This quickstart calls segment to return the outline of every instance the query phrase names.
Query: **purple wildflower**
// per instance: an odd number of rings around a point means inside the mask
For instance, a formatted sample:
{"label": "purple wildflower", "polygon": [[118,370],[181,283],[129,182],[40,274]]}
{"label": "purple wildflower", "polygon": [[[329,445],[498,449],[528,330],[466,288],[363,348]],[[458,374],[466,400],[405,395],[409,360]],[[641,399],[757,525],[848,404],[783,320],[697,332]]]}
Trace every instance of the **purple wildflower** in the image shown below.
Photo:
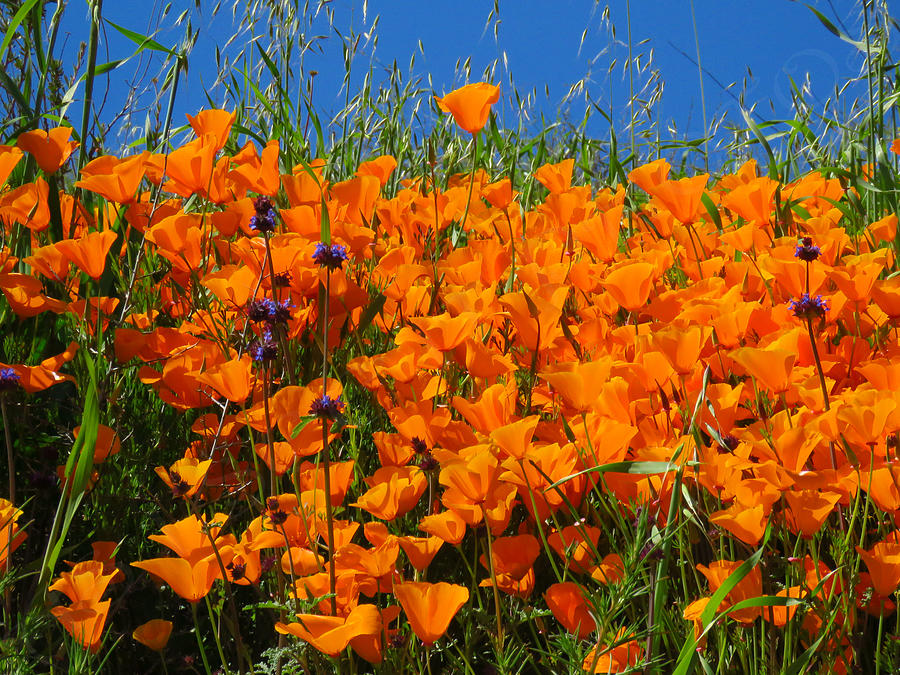
{"label": "purple wildflower", "polygon": [[254,200],[254,205],[256,213],[250,220],[250,227],[254,230],[265,233],[269,233],[274,232],[276,224],[275,221],[275,214],[273,205],[270,199],[265,196],[261,196]]}
{"label": "purple wildflower", "polygon": [[333,270],[341,268],[344,261],[348,259],[346,247],[339,244],[327,244],[320,242],[317,243],[312,257],[315,263],[322,267]]}
{"label": "purple wildflower", "polygon": [[795,257],[808,263],[816,260],[821,255],[821,250],[819,246],[814,245],[810,237],[801,237],[795,249]]}
{"label": "purple wildflower", "polygon": [[337,419],[343,411],[345,406],[340,396],[333,398],[324,393],[322,396],[314,400],[309,410],[309,414],[320,418]]}
{"label": "purple wildflower", "polygon": [[16,389],[20,386],[20,377],[13,368],[8,367],[0,369],[0,392],[9,391]]}
{"label": "purple wildflower", "polygon": [[271,332],[267,329],[261,338],[254,339],[248,346],[248,351],[253,361],[259,363],[274,360],[278,354],[278,347],[272,338]]}
{"label": "purple wildflower", "polygon": [[798,299],[791,300],[789,304],[789,308],[796,318],[807,319],[811,319],[824,316],[824,313],[829,310],[827,302],[821,295],[811,296],[806,292]]}

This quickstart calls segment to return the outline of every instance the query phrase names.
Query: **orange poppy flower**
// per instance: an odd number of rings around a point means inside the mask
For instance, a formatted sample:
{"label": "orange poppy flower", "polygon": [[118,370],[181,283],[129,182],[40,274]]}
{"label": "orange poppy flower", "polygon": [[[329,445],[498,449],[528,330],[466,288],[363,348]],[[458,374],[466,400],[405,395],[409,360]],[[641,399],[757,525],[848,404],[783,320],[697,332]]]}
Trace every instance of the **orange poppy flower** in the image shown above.
{"label": "orange poppy flower", "polygon": [[871,577],[873,587],[880,596],[887,597],[894,593],[900,583],[900,537],[896,531],[884,540],[875,544],[870,550],[865,550],[857,545],[856,550],[864,561]]}
{"label": "orange poppy flower", "polygon": [[115,232],[108,230],[101,232],[91,232],[78,239],[68,239],[57,242],[55,246],[64,259],[74,264],[94,280],[99,279],[106,267],[106,259],[110,249],[118,236]]}
{"label": "orange poppy flower", "polygon": [[[724,609],[741,601],[762,596],[762,575],[758,566],[751,569],[749,573],[738,582],[727,595],[719,609]],[[695,568],[706,577],[711,592],[714,593],[724,582],[744,561],[740,560],[736,561],[719,560],[711,563],[709,567],[699,564]],[[751,607],[729,613],[729,618],[744,624],[752,623],[762,613],[759,608]]]}
{"label": "orange poppy flower", "polygon": [[76,564],[70,572],[63,572],[57,580],[49,586],[49,591],[58,591],[64,594],[73,602],[68,606],[59,606],[51,608],[51,612],[63,625],[70,634],[86,649],[96,652],[99,647],[110,601],[99,601],[115,573],[105,575],[102,561],[89,561]]}
{"label": "orange poppy flower", "polygon": [[466,532],[466,523],[458,514],[451,510],[448,510],[443,512],[424,517],[419,524],[419,529],[429,534],[431,534],[452,545],[458,545],[463,539]]}
{"label": "orange poppy flower", "polygon": [[806,538],[811,538],[818,532],[841,498],[841,494],[834,492],[825,492],[817,490],[801,490],[796,492],[792,491],[783,493],[789,507],[785,512],[786,521],[791,531],[800,534]]}
{"label": "orange poppy flower", "polygon": [[208,109],[200,111],[194,118],[188,114],[186,116],[191,127],[198,138],[209,135],[214,139],[214,147],[218,150],[223,149],[227,141],[233,124],[236,118],[236,112],[230,112],[219,109]]}
{"label": "orange poppy flower", "polygon": [[369,175],[377,178],[382,188],[386,185],[392,172],[397,168],[397,161],[392,155],[382,155],[378,157],[361,163],[357,169],[356,174],[358,176]]}
{"label": "orange poppy flower", "polygon": [[394,594],[400,603],[416,636],[429,646],[446,633],[450,622],[459,610],[469,599],[469,591],[467,587],[442,582],[434,584],[423,582],[408,582],[394,585]]}
{"label": "orange poppy flower", "polygon": [[655,186],[664,183],[667,179],[671,167],[665,159],[659,159],[636,168],[628,174],[628,180],[637,185],[646,192],[650,194]]}
{"label": "orange poppy flower", "polygon": [[293,635],[307,642],[317,650],[331,657],[336,657],[356,639],[381,635],[383,626],[381,614],[375,605],[362,604],[353,608],[345,617],[337,616],[325,616],[310,614],[297,614],[299,621],[286,624],[279,622],[274,626],[279,633]]}
{"label": "orange poppy flower", "polygon": [[624,628],[616,634],[617,644],[611,647],[598,645],[589,652],[582,664],[582,669],[591,673],[609,675],[619,673],[634,672],[643,657],[643,647],[638,640],[621,641],[625,636]]}
{"label": "orange poppy flower", "polygon": [[71,155],[78,143],[70,140],[73,128],[64,126],[59,126],[46,131],[40,129],[26,132],[19,136],[16,143],[18,147],[32,155],[43,172],[49,174],[59,169]]}
{"label": "orange poppy flower", "polygon": [[586,601],[584,590],[577,584],[573,582],[562,582],[553,584],[548,588],[544,595],[548,607],[556,618],[568,632],[577,635],[579,639],[584,639],[596,629],[596,623],[591,613],[591,608]]}
{"label": "orange poppy flower", "polygon": [[[493,542],[492,551],[492,559],[494,572],[499,575],[507,575],[516,580],[522,579],[531,569],[541,552],[541,548],[537,538],[530,534],[499,537]],[[486,558],[483,554],[479,560],[484,567],[490,569]]]}
{"label": "orange poppy flower", "polygon": [[791,373],[798,354],[790,350],[774,348],[768,349],[749,347],[743,347],[733,351],[728,355],[746,370],[765,389],[775,394],[785,393],[791,386]]}
{"label": "orange poppy flower", "polygon": [[444,543],[443,539],[437,536],[425,537],[419,537],[406,536],[398,538],[400,547],[406,555],[414,569],[421,571],[425,570],[429,565]]}
{"label": "orange poppy flower", "polygon": [[48,204],[49,187],[46,181],[39,177],[33,181],[20,186],[10,191],[0,195],[0,218],[4,223],[18,222],[34,232],[41,232],[49,227],[50,219],[50,212]]}
{"label": "orange poppy flower", "polygon": [[638,261],[618,265],[610,271],[600,283],[610,294],[616,302],[630,312],[634,312],[645,305],[652,289],[656,273],[656,266],[650,263]]}
{"label": "orange poppy flower", "polygon": [[22,150],[14,146],[6,145],[0,145],[0,189],[4,186],[10,174],[21,159],[23,155]]}
{"label": "orange poppy flower", "polygon": [[545,164],[534,171],[534,178],[547,188],[552,193],[559,193],[564,192],[570,189],[574,164],[574,159],[570,158],[562,161],[556,164]]}
{"label": "orange poppy flower", "polygon": [[165,166],[166,172],[169,178],[165,185],[165,189],[186,198],[196,194],[207,197],[207,189],[211,186],[215,162],[218,139],[211,135],[207,135],[190,142],[173,151],[168,155]]}
{"label": "orange poppy flower", "polygon": [[709,516],[710,522],[721,527],[740,540],[752,546],[756,546],[762,538],[768,523],[768,518],[766,510],[762,504],[750,506],[736,502],[726,510],[717,511]]}
{"label": "orange poppy flower", "polygon": [[696,176],[675,181],[666,181],[651,187],[650,194],[660,201],[664,206],[677,220],[686,225],[694,222],[698,212],[702,195],[709,177],[706,173]]}
{"label": "orange poppy flower", "polygon": [[209,385],[227,400],[237,403],[243,403],[251,393],[253,378],[250,355],[245,354],[240,358],[227,361],[211,367],[196,378],[199,382]]}
{"label": "orange poppy flower", "polygon": [[409,512],[418,502],[427,487],[428,481],[424,472],[416,466],[394,466],[379,468],[366,482],[371,487],[351,506],[356,506],[382,520],[391,521]]}
{"label": "orange poppy flower", "polygon": [[499,87],[486,83],[473,83],[462,87],[449,93],[442,97],[435,96],[435,100],[442,111],[451,113],[456,123],[464,130],[474,135],[482,129],[487,122],[491,106],[498,101],[500,92]]}
{"label": "orange poppy flower", "polygon": [[19,529],[17,522],[23,513],[8,500],[0,498],[0,572],[4,572],[8,569],[9,557],[26,539],[27,534]]}
{"label": "orange poppy flower", "polygon": [[410,321],[424,332],[426,341],[437,350],[444,352],[452,350],[473,334],[476,326],[480,319],[480,315],[475,312],[465,312],[452,318],[448,313],[427,317],[411,317]]}
{"label": "orange poppy flower", "polygon": [[170,637],[174,624],[170,621],[162,619],[153,619],[139,626],[133,631],[132,636],[134,640],[154,651],[162,651],[166,646]]}
{"label": "orange poppy flower", "polygon": [[184,458],[177,461],[168,468],[161,466],[156,467],[155,471],[171,490],[173,497],[180,497],[187,499],[194,496],[204,481],[212,460],[201,461],[195,458]]}
{"label": "orange poppy flower", "polygon": [[75,186],[101,195],[104,199],[121,204],[131,204],[138,198],[137,192],[144,175],[149,153],[145,152],[138,155],[122,159],[108,156],[100,157],[88,163],[81,171],[81,180],[75,183]]}

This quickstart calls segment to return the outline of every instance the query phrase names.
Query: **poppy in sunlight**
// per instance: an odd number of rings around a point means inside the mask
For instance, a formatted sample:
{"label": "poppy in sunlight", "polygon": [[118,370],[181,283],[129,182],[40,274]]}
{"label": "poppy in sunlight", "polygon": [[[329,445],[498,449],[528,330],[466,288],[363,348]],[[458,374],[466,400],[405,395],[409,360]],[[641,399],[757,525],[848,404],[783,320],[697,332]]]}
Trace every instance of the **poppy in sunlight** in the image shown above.
{"label": "poppy in sunlight", "polygon": [[26,540],[27,534],[19,529],[17,522],[23,513],[6,499],[0,498],[0,573],[8,570],[9,556]]}
{"label": "poppy in sunlight", "polygon": [[433,584],[424,582],[407,582],[394,585],[394,595],[400,603],[413,631],[420,640],[430,646],[445,634],[453,617],[469,599],[469,591],[467,587],[443,582]]}
{"label": "poppy in sunlight", "polygon": [[895,532],[882,541],[875,544],[871,549],[867,550],[857,546],[856,550],[865,563],[871,577],[872,585],[879,595],[885,597],[892,595],[900,584],[900,536]]}
{"label": "poppy in sunlight", "polygon": [[73,128],[65,126],[59,126],[46,131],[38,129],[22,133],[18,138],[16,143],[19,148],[31,154],[42,171],[47,174],[53,173],[61,167],[71,155],[78,143],[70,140]]}
{"label": "poppy in sunlight", "polygon": [[428,482],[425,473],[416,466],[406,466],[402,467],[384,467],[377,470],[366,482],[371,487],[352,504],[382,520],[391,521],[411,510],[417,503],[427,487]]}
{"label": "poppy in sunlight", "polygon": [[634,312],[645,305],[652,289],[657,267],[650,263],[638,261],[621,264],[612,269],[600,283],[612,296],[618,304],[630,312]]}
{"label": "poppy in sunlight", "polygon": [[49,586],[48,590],[61,592],[71,600],[70,606],[58,606],[51,608],[51,612],[71,635],[86,649],[96,652],[99,648],[110,602],[100,600],[115,573],[106,574],[102,563],[98,561],[89,561],[76,564],[69,572],[63,572],[55,582]]}
{"label": "poppy in sunlight", "polygon": [[167,644],[173,629],[173,622],[162,619],[153,619],[139,626],[133,631],[132,636],[134,640],[154,651],[161,651],[165,648]]}
{"label": "poppy in sunlight", "polygon": [[625,640],[625,632],[623,628],[616,634],[616,643],[612,646],[599,645],[591,650],[582,663],[582,669],[592,673],[610,675],[621,673],[634,672],[643,657],[643,647],[637,639]]}
{"label": "poppy in sunlight", "polygon": [[173,498],[183,498],[187,499],[194,496],[204,481],[212,460],[201,461],[195,458],[184,458],[177,461],[168,468],[161,466],[154,468],[157,474],[171,490]]}
{"label": "poppy in sunlight", "polygon": [[383,630],[382,618],[377,606],[369,604],[360,604],[353,609],[345,616],[325,616],[310,614],[297,614],[298,621],[286,624],[281,622],[276,623],[275,628],[279,633],[293,635],[307,642],[317,650],[331,657],[336,657],[349,645],[353,645],[354,640],[367,637],[378,636]]}
{"label": "poppy in sunlight", "polygon": [[196,116],[186,115],[189,123],[198,138],[209,135],[215,140],[214,146],[220,151],[225,145],[236,117],[236,112],[230,112],[219,109],[207,109],[199,111]]}
{"label": "poppy in sunlight", "polygon": [[499,100],[500,90],[497,86],[482,82],[466,85],[449,93],[442,97],[435,96],[435,100],[442,111],[451,113],[456,123],[464,130],[474,135],[482,129],[487,122],[491,106]]}
{"label": "poppy in sunlight", "polygon": [[7,145],[0,145],[0,188],[2,188],[15,167],[19,162],[23,156],[23,151],[15,146]]}
{"label": "poppy in sunlight", "polygon": [[592,614],[592,609],[586,600],[584,590],[579,584],[572,582],[553,583],[543,595],[548,607],[556,618],[568,632],[577,635],[579,639],[584,639],[596,629],[596,624]]}

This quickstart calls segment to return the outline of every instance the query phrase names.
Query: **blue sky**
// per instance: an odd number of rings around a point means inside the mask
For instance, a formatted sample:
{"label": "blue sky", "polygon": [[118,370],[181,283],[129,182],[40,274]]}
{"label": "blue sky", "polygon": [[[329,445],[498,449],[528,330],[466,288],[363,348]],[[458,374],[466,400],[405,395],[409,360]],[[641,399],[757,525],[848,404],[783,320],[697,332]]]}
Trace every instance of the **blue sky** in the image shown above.
{"label": "blue sky", "polygon": [[[414,72],[439,95],[465,83],[457,64],[471,58],[471,81],[481,80],[484,69],[499,59],[509,67],[497,70],[493,79],[511,96],[510,76],[521,95],[536,89],[536,112],[555,120],[559,106],[573,82],[584,81],[584,91],[621,126],[628,120],[627,17],[625,0],[596,3],[590,0],[500,0],[498,15],[491,0],[428,1],[370,0],[364,17],[362,2],[330,2],[345,35],[351,27],[359,34],[370,30],[377,16],[377,40],[361,38],[361,49],[354,62],[351,91],[358,87],[370,63],[376,76],[395,60],[404,71],[416,53]],[[850,78],[860,75],[861,53],[829,32],[805,5],[787,0],[694,0],[709,124],[722,113],[737,123],[741,118],[737,100],[743,91],[745,106],[756,104],[757,121],[790,116],[790,80],[808,88],[808,98],[819,106]],[[652,112],[663,138],[700,138],[704,129],[690,0],[631,0],[632,53],[648,66],[643,73],[635,71],[635,86],[639,91],[655,71],[664,89]],[[227,48],[226,43],[235,32],[228,5],[213,20],[209,13],[212,3],[176,0],[155,38],[164,45],[177,46],[185,28],[172,25],[183,10],[201,34],[190,56],[190,71],[176,101],[176,122],[206,106],[206,93],[215,78],[215,47],[233,54],[250,38],[245,32]],[[340,40],[332,34],[307,56],[303,67],[316,70],[316,105],[326,114],[341,109],[344,95],[340,85],[344,72]],[[102,119],[110,120],[126,106],[127,81],[140,72],[157,75],[161,62],[144,56],[111,73]],[[104,3],[104,17],[131,30],[146,33],[161,5],[149,3]],[[857,38],[861,33],[860,10],[856,2],[841,0],[809,0],[811,4]],[[78,2],[70,6],[62,32],[70,58],[86,37],[87,15]],[[135,46],[108,27],[102,41],[99,61],[127,57]],[[509,104],[495,108],[504,124],[513,125],[516,113]],[[309,24],[310,34],[330,32],[322,14]],[[139,98],[137,108],[153,103],[152,89]],[[577,117],[584,96],[571,109]],[[213,99],[221,103],[221,93],[211,92]],[[597,134],[606,132],[597,121]],[[143,113],[131,123],[143,122]]]}

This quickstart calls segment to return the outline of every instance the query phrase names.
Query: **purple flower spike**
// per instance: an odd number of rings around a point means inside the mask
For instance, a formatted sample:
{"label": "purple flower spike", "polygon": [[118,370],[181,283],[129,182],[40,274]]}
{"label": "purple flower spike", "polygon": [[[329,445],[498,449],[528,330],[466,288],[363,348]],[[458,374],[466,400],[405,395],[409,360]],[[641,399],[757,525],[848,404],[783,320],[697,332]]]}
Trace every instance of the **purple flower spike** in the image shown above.
{"label": "purple flower spike", "polygon": [[0,392],[9,391],[16,389],[20,386],[20,377],[13,368],[8,367],[0,369]]}
{"label": "purple flower spike", "polygon": [[309,414],[320,418],[337,419],[343,411],[345,407],[340,396],[334,398],[330,397],[326,394],[314,400],[309,410]]}
{"label": "purple flower spike", "polygon": [[315,263],[322,267],[332,270],[341,268],[344,261],[348,259],[346,246],[335,244],[330,245],[320,242],[316,244],[313,259]]}
{"label": "purple flower spike", "polygon": [[802,237],[797,245],[795,249],[795,257],[808,263],[817,260],[821,253],[821,250],[819,246],[814,245],[810,237]]}
{"label": "purple flower spike", "polygon": [[820,295],[813,297],[806,292],[798,299],[790,300],[789,308],[796,318],[807,319],[811,319],[824,316],[824,313],[829,310],[826,300]]}

